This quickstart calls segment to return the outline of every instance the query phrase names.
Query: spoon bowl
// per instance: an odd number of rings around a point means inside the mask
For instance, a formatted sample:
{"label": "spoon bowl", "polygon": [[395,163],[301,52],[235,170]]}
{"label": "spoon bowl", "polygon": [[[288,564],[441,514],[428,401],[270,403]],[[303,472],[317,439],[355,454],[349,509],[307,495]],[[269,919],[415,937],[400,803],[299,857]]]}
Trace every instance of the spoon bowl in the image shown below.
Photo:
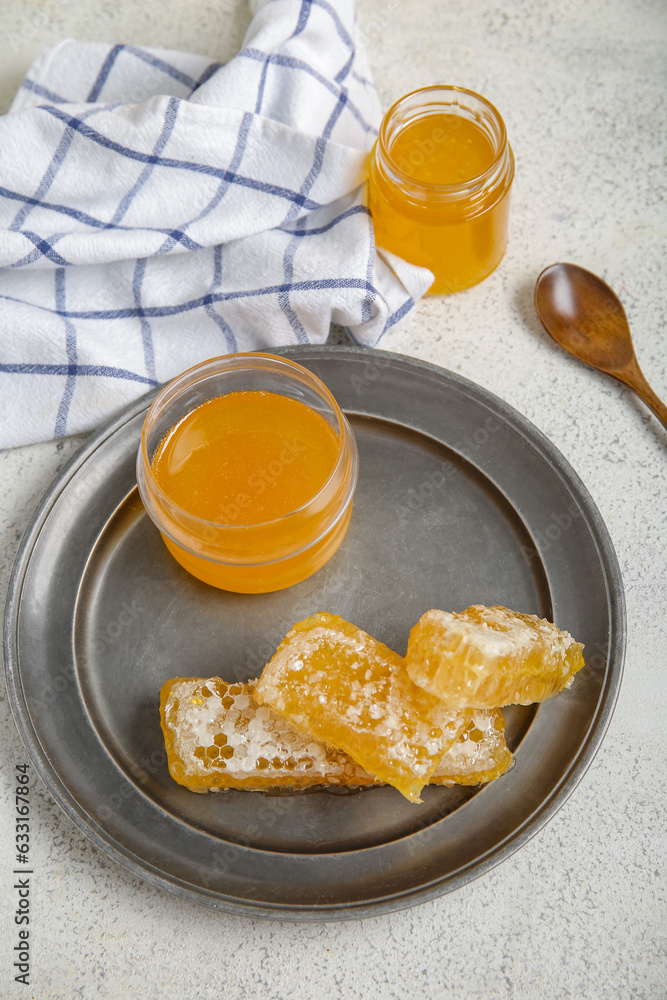
{"label": "spoon bowl", "polygon": [[538,277],[535,289],[535,305],[538,316],[546,330],[558,344],[571,354],[589,365],[614,377],[632,389],[646,404],[667,429],[667,407],[651,389],[638,364],[625,311],[614,291],[598,276],[576,265],[568,263],[558,263],[546,268]]}

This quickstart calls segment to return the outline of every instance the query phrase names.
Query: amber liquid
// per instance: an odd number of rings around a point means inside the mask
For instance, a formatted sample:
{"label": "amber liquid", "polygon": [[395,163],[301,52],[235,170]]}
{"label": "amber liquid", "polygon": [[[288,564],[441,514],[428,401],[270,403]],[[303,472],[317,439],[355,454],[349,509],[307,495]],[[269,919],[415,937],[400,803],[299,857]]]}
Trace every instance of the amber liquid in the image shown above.
{"label": "amber liquid", "polygon": [[474,121],[452,114],[438,113],[417,120],[409,124],[396,137],[391,146],[391,157],[401,171],[416,180],[428,184],[455,184],[468,181],[486,171],[492,164],[494,157],[494,149],[486,133]]}
{"label": "amber liquid", "polygon": [[379,168],[374,156],[371,164],[369,198],[377,244],[410,262],[429,268],[436,277],[430,293],[445,293],[457,291],[478,283],[494,269],[502,258],[506,246],[509,203],[509,186],[491,194],[486,202],[479,203],[463,193],[459,201],[443,200],[437,186],[464,184],[472,181],[490,168],[495,158],[494,148],[485,130],[473,120],[451,113],[434,113],[413,120],[392,139],[387,155],[393,165],[419,187],[419,197],[414,197],[413,185],[399,186]]}
{"label": "amber liquid", "polygon": [[[170,432],[160,445],[153,463],[153,472],[159,487],[172,502],[202,521],[201,534],[193,533],[187,548],[197,550],[203,542],[210,552],[212,538],[233,534],[234,554],[247,564],[229,565],[221,548],[221,563],[195,555],[163,535],[170,551],[190,573],[219,588],[247,592],[262,592],[288,586],[318,569],[340,544],[350,516],[338,525],[332,537],[325,537],[320,544],[307,549],[309,541],[318,534],[317,512],[305,521],[286,527],[284,518],[312,502],[330,478],[337,460],[340,440],[338,434],[318,412],[299,401],[272,392],[242,391],[211,399],[187,414]],[[298,555],[272,562],[272,553],[285,542],[285,531]],[[248,530],[248,548],[244,549],[244,525]]]}

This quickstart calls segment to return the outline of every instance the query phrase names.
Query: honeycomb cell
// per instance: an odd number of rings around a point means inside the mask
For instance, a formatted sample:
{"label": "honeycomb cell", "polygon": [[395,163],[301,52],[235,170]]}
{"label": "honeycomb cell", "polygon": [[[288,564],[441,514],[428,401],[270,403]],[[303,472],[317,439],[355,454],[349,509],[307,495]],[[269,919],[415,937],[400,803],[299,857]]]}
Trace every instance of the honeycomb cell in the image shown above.
{"label": "honeycomb cell", "polygon": [[473,712],[463,731],[440,761],[431,779],[431,783],[449,785],[459,784],[466,785],[475,785],[489,782],[507,771],[513,765],[513,756],[505,742],[505,718],[500,710],[477,709]]}

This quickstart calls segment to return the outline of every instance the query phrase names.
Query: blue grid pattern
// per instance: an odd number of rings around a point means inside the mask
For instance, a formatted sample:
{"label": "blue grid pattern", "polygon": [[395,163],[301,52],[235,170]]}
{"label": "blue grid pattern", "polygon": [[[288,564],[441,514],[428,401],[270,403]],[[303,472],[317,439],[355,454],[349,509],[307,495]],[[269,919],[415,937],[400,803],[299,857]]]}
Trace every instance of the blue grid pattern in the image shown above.
{"label": "blue grid pattern", "polygon": [[430,282],[429,274],[377,253],[361,180],[381,114],[363,51],[355,43],[354,0],[257,0],[246,47],[227,66],[188,54],[148,50],[129,45],[64,44],[30,70],[10,114],[0,121],[0,148],[10,148],[20,134],[27,156],[3,171],[0,192],[0,351],[1,447],[87,430],[142,392],[206,357],[291,343],[322,343],[332,321],[344,324],[354,342],[371,345],[410,311]]}

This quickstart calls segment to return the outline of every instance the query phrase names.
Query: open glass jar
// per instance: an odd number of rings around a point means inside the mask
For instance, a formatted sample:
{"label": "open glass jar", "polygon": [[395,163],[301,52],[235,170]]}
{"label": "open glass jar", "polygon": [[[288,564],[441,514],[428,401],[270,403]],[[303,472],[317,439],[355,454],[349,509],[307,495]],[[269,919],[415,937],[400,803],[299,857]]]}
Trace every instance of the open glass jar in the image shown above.
{"label": "open glass jar", "polygon": [[267,354],[247,353],[213,359],[188,370],[168,384],[153,401],[145,420],[137,461],[137,480],[142,501],[172,555],[190,574],[218,588],[249,594],[286,588],[310,576],[330,559],[343,539],[351,517],[353,496],[358,476],[358,454],[352,430],[330,391],[314,374],[291,360]]}
{"label": "open glass jar", "polygon": [[438,86],[416,90],[397,101],[384,118],[370,162],[369,200],[377,244],[410,262],[430,269],[436,277],[429,293],[450,293],[472,286],[490,274],[503,257],[507,242],[510,190],[514,174],[514,159],[502,117],[491,103],[474,92],[455,86]]}

